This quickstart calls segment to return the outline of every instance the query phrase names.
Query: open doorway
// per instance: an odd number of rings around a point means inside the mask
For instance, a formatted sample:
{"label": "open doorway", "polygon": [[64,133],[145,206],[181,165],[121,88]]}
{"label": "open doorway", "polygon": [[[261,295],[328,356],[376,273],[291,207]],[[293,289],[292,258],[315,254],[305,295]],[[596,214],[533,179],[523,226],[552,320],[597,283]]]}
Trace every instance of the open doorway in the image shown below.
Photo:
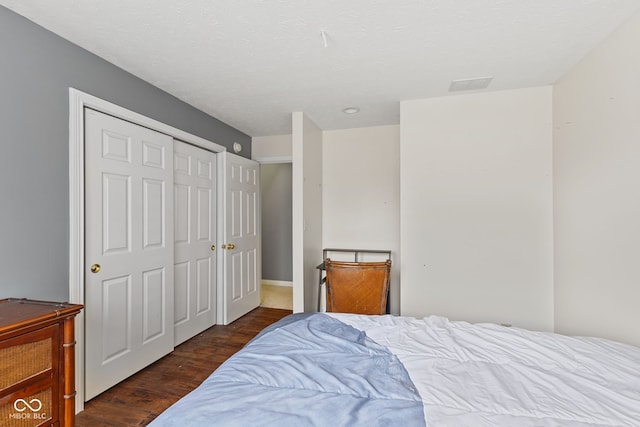
{"label": "open doorway", "polygon": [[293,299],[292,216],[292,163],[264,163],[260,165],[261,187],[262,247],[262,273],[261,306],[265,307],[286,309],[291,310],[293,306]]}

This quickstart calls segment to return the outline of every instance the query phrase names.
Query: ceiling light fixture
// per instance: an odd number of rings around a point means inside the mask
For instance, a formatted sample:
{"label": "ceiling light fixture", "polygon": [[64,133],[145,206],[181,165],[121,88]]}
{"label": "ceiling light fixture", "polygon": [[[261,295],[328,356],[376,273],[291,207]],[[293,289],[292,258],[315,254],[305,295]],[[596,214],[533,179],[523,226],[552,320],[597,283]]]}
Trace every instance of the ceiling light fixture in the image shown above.
{"label": "ceiling light fixture", "polygon": [[487,88],[492,81],[493,77],[484,77],[480,78],[476,78],[459,80],[455,80],[451,82],[449,89],[450,92],[457,91],[478,90]]}
{"label": "ceiling light fixture", "polygon": [[344,114],[355,114],[359,112],[361,110],[357,107],[347,107],[342,110]]}

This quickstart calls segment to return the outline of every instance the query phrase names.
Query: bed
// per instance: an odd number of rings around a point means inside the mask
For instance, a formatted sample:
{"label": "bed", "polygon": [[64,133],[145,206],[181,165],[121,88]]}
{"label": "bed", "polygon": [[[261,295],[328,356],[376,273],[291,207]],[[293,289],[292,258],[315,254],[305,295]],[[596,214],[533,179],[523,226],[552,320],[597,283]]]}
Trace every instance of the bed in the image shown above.
{"label": "bed", "polygon": [[266,329],[220,367],[196,389],[156,418],[152,426],[328,426],[511,426],[633,426],[640,427],[640,348],[602,339],[566,336],[487,324],[471,324],[434,316],[421,319],[386,315],[374,316],[333,313],[292,314]]}

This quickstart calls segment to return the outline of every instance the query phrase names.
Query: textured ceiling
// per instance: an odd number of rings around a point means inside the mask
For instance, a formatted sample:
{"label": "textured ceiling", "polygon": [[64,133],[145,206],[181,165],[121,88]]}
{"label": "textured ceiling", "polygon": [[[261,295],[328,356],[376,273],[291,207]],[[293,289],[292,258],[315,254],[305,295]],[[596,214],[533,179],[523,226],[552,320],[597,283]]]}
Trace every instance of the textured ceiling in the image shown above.
{"label": "textured ceiling", "polygon": [[[255,0],[0,0],[1,4],[196,107],[252,136],[286,134],[291,132],[291,111],[303,111],[325,130],[399,123],[399,101],[447,95],[451,80],[494,76],[488,91],[552,84],[611,32],[640,9],[640,0],[631,0]],[[344,115],[342,108],[356,105],[362,110],[356,115]],[[325,31],[326,47],[321,35]]]}

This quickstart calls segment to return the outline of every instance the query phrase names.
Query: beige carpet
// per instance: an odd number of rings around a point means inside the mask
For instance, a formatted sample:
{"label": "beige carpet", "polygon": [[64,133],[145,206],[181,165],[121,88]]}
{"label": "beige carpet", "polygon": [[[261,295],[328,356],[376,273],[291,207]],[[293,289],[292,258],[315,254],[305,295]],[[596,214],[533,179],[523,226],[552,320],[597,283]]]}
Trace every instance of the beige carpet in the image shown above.
{"label": "beige carpet", "polygon": [[292,287],[262,284],[261,289],[261,307],[285,309],[292,310]]}

